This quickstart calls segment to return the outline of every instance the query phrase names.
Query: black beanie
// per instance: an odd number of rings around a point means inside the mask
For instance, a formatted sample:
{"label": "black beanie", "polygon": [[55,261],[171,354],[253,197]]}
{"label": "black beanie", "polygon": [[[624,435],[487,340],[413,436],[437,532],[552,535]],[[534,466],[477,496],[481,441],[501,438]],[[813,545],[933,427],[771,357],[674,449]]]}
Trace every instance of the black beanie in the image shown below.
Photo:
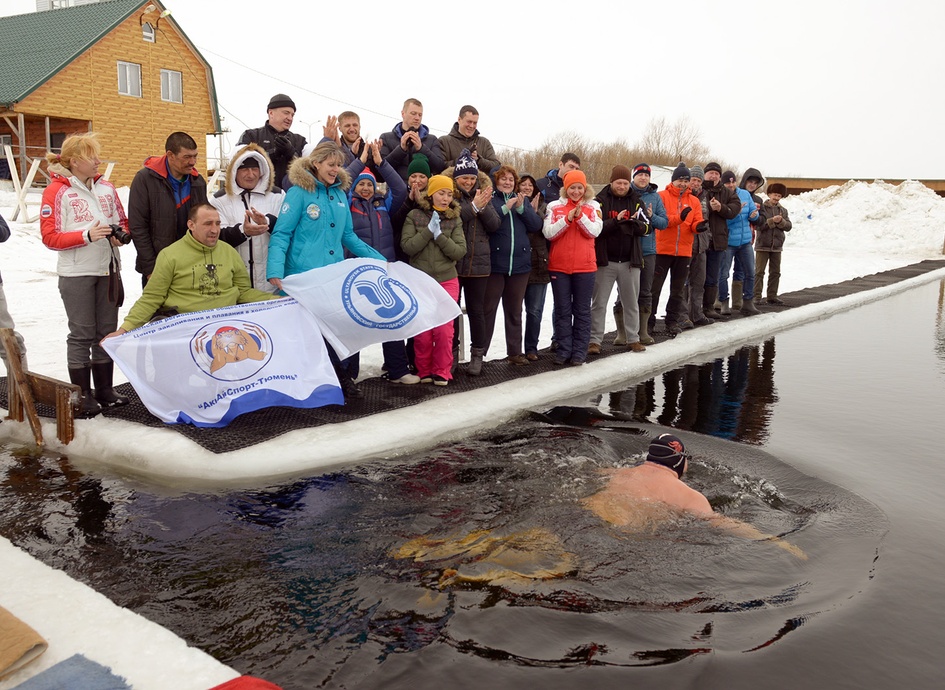
{"label": "black beanie", "polygon": [[709,162],[704,168],[704,172],[717,171],[721,176],[722,170],[721,165],[716,162]]}
{"label": "black beanie", "polygon": [[667,433],[659,436],[651,440],[647,454],[646,461],[662,465],[671,469],[681,478],[685,468],[685,461],[687,457],[684,445],[678,437]]}
{"label": "black beanie", "polygon": [[267,107],[267,110],[277,109],[285,107],[290,107],[294,110],[296,110],[296,106],[293,100],[287,95],[279,93],[273,96],[270,101]]}
{"label": "black beanie", "polygon": [[724,184],[729,182],[733,182],[737,180],[736,174],[732,171],[726,171],[721,174],[721,182]]}
{"label": "black beanie", "polygon": [[672,171],[671,181],[675,181],[681,178],[691,178],[691,174],[690,171],[683,162],[680,162],[678,166]]}

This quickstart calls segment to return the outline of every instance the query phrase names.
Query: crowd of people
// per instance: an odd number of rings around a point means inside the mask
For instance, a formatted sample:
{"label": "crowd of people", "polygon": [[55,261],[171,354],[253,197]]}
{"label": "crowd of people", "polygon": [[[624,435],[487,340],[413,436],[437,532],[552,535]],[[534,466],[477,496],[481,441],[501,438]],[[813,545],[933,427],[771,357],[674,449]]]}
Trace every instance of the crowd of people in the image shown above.
{"label": "crowd of people", "polygon": [[[353,257],[406,262],[431,276],[465,308],[470,344],[465,376],[481,375],[501,302],[508,366],[526,366],[540,358],[538,344],[548,285],[553,295],[552,359],[555,365],[580,365],[601,352],[611,294],[617,288],[615,344],[640,353],[651,343],[664,282],[670,279],[664,329],[669,336],[728,317],[733,309],[756,315],[766,269],[768,273],[767,303],[779,304],[780,252],[792,222],[780,201],[786,192],[782,184],[769,184],[765,200],[757,194],[766,182],[759,171],[750,167],[737,185],[735,174],[714,163],[676,167],[665,190],[656,188],[647,163],[614,166],[607,184],[596,193],[574,152],[563,153],[557,167],[538,178],[501,162],[490,141],[478,131],[479,113],[472,105],[462,106],[450,133],[438,139],[423,122],[423,105],[412,97],[404,102],[400,122],[374,142],[362,139],[358,114],[348,111],[328,118],[320,142],[311,142],[291,131],[296,105],[286,94],[277,94],[268,103],[266,124],[244,132],[226,172],[224,188],[208,197],[206,180],[196,170],[198,146],[190,135],[176,131],[167,138],[164,155],[149,157],[131,184],[127,217],[113,186],[98,174],[100,143],[93,133],[68,136],[59,153],[47,155],[52,182],[44,192],[41,213],[42,242],[59,252],[60,289],[69,325],[67,356],[71,381],[82,390],[80,416],[95,416],[102,408],[128,403],[112,389],[112,364],[99,342],[156,317],[282,296],[282,278]],[[409,341],[384,343],[384,368],[391,383],[448,385],[465,353],[459,352],[458,323],[447,323]],[[119,249],[133,240],[144,290],[120,329],[116,322],[122,299]],[[357,356],[342,361],[328,348],[346,398],[359,397]]]}

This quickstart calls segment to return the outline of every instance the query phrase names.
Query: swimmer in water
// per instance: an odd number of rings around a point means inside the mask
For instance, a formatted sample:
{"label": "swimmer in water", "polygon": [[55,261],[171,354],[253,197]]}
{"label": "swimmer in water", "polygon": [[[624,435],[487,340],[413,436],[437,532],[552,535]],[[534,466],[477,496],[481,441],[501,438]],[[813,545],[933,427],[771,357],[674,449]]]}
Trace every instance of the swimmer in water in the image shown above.
{"label": "swimmer in water", "polygon": [[715,513],[705,496],[683,482],[682,478],[688,467],[689,457],[681,440],[670,434],[662,434],[651,441],[646,459],[641,465],[614,470],[606,488],[582,501],[584,506],[606,521],[618,527],[641,528],[670,517],[674,513],[688,513],[708,521],[713,525],[734,534],[753,540],[768,540],[800,559],[806,560],[807,556],[800,548],[775,536],[763,533],[748,523]]}

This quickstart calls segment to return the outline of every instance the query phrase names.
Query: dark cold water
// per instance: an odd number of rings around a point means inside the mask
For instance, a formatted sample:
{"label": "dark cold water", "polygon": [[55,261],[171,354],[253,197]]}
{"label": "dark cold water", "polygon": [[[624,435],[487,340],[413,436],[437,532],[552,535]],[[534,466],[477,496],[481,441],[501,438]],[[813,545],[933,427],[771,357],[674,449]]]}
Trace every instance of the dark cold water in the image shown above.
{"label": "dark cold water", "polygon": [[[937,282],[736,351],[532,415],[482,436],[405,458],[263,488],[207,494],[145,486],[48,455],[36,458],[9,448],[0,456],[0,533],[45,562],[68,572],[236,668],[291,688],[339,687],[488,688],[760,687],[939,688],[945,679],[941,617],[945,611],[945,472],[942,449],[945,438],[945,284]],[[770,542],[753,542],[718,532],[695,520],[676,519],[632,533],[611,528],[581,507],[580,500],[604,485],[602,470],[638,462],[651,434],[674,427],[695,455],[690,480],[718,509],[801,547],[809,558],[802,561]]]}

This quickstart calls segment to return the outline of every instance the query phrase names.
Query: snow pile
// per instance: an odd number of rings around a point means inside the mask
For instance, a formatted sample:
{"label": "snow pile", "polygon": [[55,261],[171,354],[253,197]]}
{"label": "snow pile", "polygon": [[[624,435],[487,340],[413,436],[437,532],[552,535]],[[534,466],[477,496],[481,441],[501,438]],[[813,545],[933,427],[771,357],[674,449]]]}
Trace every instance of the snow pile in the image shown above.
{"label": "snow pile", "polygon": [[925,258],[941,254],[945,232],[945,200],[920,182],[910,180],[896,186],[880,181],[869,183],[854,181],[785,198],[782,203],[789,211],[793,225],[785,244],[785,251],[795,248],[820,249],[831,252],[874,253]]}

